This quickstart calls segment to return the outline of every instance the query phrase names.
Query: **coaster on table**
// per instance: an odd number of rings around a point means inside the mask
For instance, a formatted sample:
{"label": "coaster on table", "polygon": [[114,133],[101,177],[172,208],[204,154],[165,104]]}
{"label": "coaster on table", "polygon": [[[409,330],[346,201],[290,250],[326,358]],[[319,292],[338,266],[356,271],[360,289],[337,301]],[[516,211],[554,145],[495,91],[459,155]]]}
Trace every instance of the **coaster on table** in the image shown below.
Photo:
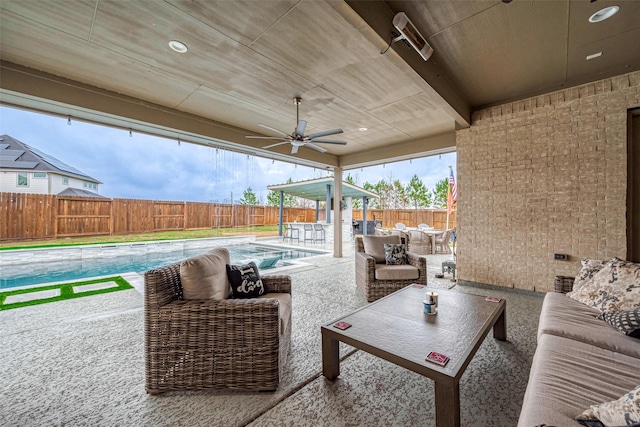
{"label": "coaster on table", "polygon": [[486,296],[486,301],[493,302],[500,302],[501,300],[500,298],[496,297],[488,296],[487,298]]}
{"label": "coaster on table", "polygon": [[340,322],[336,322],[333,326],[339,329],[343,330],[347,329],[352,326],[350,323],[342,321],[338,321]]}
{"label": "coaster on table", "polygon": [[435,363],[441,366],[445,366],[450,359],[449,358],[449,357],[443,354],[431,351],[425,358],[425,360]]}

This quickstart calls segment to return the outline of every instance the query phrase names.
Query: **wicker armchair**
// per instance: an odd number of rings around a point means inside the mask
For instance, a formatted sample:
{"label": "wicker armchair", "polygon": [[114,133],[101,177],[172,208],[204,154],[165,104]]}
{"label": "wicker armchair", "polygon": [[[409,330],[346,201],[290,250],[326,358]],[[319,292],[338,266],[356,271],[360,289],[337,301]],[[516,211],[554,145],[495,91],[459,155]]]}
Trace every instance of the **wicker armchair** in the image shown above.
{"label": "wicker armchair", "polygon": [[[275,390],[278,386],[283,366],[286,360],[291,334],[291,318],[280,319],[280,304],[276,298],[237,299],[181,301],[180,262],[145,272],[145,343],[146,391],[151,394],[180,390],[205,390],[224,389],[247,390]],[[267,276],[262,278],[266,293],[291,293],[291,280],[289,276]]]}
{"label": "wicker armchair", "polygon": [[448,254],[452,253],[451,249],[449,244],[453,230],[449,229],[444,231],[441,233],[435,235],[436,253],[439,254]]}
{"label": "wicker armchair", "polygon": [[433,247],[431,239],[432,238],[429,234],[425,233],[418,229],[418,230],[408,230],[409,240],[409,251],[418,254],[422,255],[427,254],[431,254],[433,250]]}
{"label": "wicker armchair", "polygon": [[407,253],[409,264],[419,271],[416,279],[411,279],[401,280],[397,279],[391,280],[384,280],[376,279],[376,262],[375,258],[364,251],[363,236],[356,236],[355,241],[355,266],[356,286],[365,297],[368,302],[372,302],[387,295],[414,283],[427,285],[427,269],[426,258],[422,257],[410,252]]}

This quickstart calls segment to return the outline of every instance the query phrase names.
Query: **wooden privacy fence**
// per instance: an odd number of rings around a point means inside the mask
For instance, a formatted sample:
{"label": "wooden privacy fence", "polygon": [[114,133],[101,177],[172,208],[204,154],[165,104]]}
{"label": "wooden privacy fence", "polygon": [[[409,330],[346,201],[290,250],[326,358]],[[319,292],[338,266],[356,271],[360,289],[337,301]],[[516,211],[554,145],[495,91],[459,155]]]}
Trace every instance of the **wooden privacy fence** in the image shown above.
{"label": "wooden privacy fence", "polygon": [[[407,209],[379,210],[367,209],[367,220],[382,220],[382,224],[384,228],[393,228],[398,223],[403,223],[408,227],[415,227],[423,223],[428,225],[437,229],[447,229],[447,213],[445,209]],[[456,212],[454,211],[449,215],[448,228],[450,229],[456,227]],[[352,210],[352,216],[354,220],[362,220],[362,209]]]}
{"label": "wooden privacy fence", "polygon": [[[279,207],[220,204],[210,203],[97,198],[15,193],[0,193],[0,241],[15,240],[26,240],[99,235],[122,235],[166,231],[278,225]],[[423,222],[438,228],[445,228],[446,212],[435,210],[367,210],[367,219],[383,219],[383,227],[392,227],[398,222],[403,222],[409,227]],[[316,222],[315,208],[284,208],[283,222]],[[353,210],[353,219],[362,219],[362,210]],[[451,214],[449,224],[451,229],[455,225],[455,214]],[[321,209],[319,219],[325,220],[325,212]]]}

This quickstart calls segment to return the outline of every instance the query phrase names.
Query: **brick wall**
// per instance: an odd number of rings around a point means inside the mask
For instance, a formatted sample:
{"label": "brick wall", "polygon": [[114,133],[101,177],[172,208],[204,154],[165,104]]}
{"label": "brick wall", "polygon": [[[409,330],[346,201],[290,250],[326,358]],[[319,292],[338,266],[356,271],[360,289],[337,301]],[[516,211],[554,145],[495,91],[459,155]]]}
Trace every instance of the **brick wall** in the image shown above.
{"label": "brick wall", "polygon": [[[627,109],[640,106],[640,71],[474,112],[471,127],[457,132],[458,216],[458,278],[467,281],[538,291],[552,291],[554,278],[556,274],[575,275],[580,267],[580,259],[584,257],[602,259],[626,256],[626,209]],[[553,253],[569,253],[569,261],[554,261]]]}

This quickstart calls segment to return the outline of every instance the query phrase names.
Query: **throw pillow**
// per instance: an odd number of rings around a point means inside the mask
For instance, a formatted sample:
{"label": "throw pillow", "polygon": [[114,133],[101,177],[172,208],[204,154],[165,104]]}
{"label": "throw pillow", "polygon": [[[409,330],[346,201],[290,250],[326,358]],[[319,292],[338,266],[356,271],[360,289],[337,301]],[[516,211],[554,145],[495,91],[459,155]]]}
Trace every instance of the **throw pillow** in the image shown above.
{"label": "throw pillow", "polygon": [[570,297],[587,305],[598,309],[601,311],[611,311],[628,310],[640,305],[640,264],[622,260],[616,257],[610,261],[597,273],[593,277],[591,282],[583,286],[577,291],[573,293]]}
{"label": "throw pillow", "polygon": [[605,321],[618,331],[635,338],[640,338],[640,307],[629,310],[616,311],[612,312],[608,311],[600,314],[598,318]]}
{"label": "throw pillow", "polygon": [[635,388],[621,397],[617,400],[603,403],[599,405],[592,405],[575,419],[583,426],[592,427],[601,426],[605,427],[614,426],[627,426],[636,427],[640,426],[640,385]]}
{"label": "throw pillow", "polygon": [[385,236],[375,236],[367,235],[362,237],[363,241],[364,251],[367,254],[373,256],[377,263],[386,263],[384,245],[386,243],[399,244],[401,243],[400,236],[395,235]]}
{"label": "throw pillow", "polygon": [[387,265],[403,265],[408,264],[407,254],[406,253],[405,245],[401,244],[394,244],[384,243],[385,261]]}
{"label": "throw pillow", "polygon": [[578,291],[582,287],[591,283],[594,275],[600,271],[609,261],[586,259],[581,260],[582,267],[579,273],[575,278],[573,286],[571,291],[567,293],[567,296],[571,296],[573,293]]}
{"label": "throw pillow", "polygon": [[254,261],[244,265],[226,265],[227,272],[234,298],[254,298],[264,294],[265,293],[265,289],[259,274],[258,268]]}
{"label": "throw pillow", "polygon": [[188,259],[181,262],[180,267],[180,279],[183,290],[183,300],[189,300],[209,299],[222,300],[227,299],[231,293],[225,267],[230,261],[229,251],[225,248],[216,248],[208,252]]}

